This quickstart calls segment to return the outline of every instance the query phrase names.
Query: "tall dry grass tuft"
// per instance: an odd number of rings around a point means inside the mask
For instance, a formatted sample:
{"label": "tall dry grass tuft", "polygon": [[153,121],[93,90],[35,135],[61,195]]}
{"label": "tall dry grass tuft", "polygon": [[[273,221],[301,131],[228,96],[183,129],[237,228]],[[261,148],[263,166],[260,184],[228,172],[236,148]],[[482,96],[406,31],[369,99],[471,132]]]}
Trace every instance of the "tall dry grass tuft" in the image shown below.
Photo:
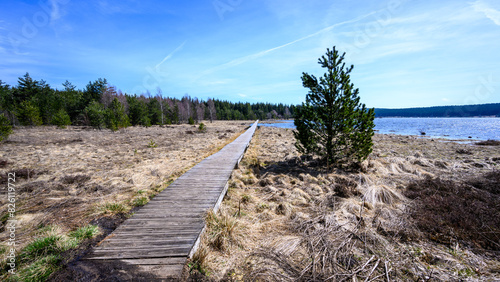
{"label": "tall dry grass tuft", "polygon": [[367,202],[373,204],[371,205],[383,204],[391,206],[395,203],[399,202],[402,198],[401,194],[393,189],[385,185],[373,185],[364,188],[362,193],[363,195],[363,200]]}
{"label": "tall dry grass tuft", "polygon": [[[276,281],[355,281],[359,279],[378,279],[392,276],[390,266],[390,262],[381,256],[375,255],[380,251],[374,247],[380,243],[376,238],[371,238],[362,228],[359,222],[354,230],[347,230],[340,225],[332,215],[326,214],[319,214],[314,217],[303,217],[297,214],[292,216],[289,225],[295,236],[288,236],[277,238],[262,248],[254,252],[247,258],[248,266],[246,279],[253,280]],[[364,252],[371,253],[371,257],[360,255]]]}
{"label": "tall dry grass tuft", "polygon": [[240,245],[242,236],[240,227],[237,218],[233,217],[222,211],[215,213],[212,211],[208,211],[205,217],[206,227],[207,241],[208,245],[217,250],[223,252],[229,250],[230,246],[235,245]]}

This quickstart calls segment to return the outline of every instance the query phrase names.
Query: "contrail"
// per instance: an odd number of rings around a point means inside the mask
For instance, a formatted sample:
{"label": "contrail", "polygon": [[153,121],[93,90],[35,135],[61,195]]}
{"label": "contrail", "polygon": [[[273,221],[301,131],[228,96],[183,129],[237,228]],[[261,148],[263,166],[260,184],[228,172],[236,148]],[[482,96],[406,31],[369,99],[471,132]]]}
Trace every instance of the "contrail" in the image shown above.
{"label": "contrail", "polygon": [[173,51],[164,58],[160,63],[156,65],[156,68],[159,68],[159,66],[169,59],[178,51],[185,45],[186,41],[185,41]]}
{"label": "contrail", "polygon": [[377,13],[377,11],[372,12],[356,18],[329,26],[320,30],[316,32],[303,37],[282,45],[263,51],[253,54],[238,58],[226,63],[213,68],[207,70],[201,73],[201,77],[202,76],[227,68],[239,65],[251,60],[261,57],[269,53],[280,49],[296,43],[310,38],[330,30],[342,25],[353,23]]}

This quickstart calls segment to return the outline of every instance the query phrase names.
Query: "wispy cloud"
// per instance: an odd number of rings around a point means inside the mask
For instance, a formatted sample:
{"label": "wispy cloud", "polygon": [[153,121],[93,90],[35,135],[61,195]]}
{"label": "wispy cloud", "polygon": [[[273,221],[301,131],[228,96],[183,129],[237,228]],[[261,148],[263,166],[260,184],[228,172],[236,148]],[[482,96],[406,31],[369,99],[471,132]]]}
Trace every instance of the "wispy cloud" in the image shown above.
{"label": "wispy cloud", "polygon": [[50,3],[52,7],[51,14],[51,22],[53,22],[61,18],[61,11],[58,2],[58,0],[49,0]]}
{"label": "wispy cloud", "polygon": [[259,58],[277,50],[281,49],[294,44],[308,39],[324,33],[338,27],[348,24],[357,22],[372,15],[377,12],[372,12],[367,14],[366,14],[356,18],[329,26],[318,31],[298,39],[292,41],[282,45],[272,48],[253,54],[238,58],[231,61],[218,66],[207,70],[202,72],[201,76],[207,75],[221,70],[240,65],[249,61]]}
{"label": "wispy cloud", "polygon": [[493,21],[495,24],[500,26],[500,11],[495,9],[488,4],[483,1],[479,0],[471,4],[475,11],[484,13],[485,16]]}

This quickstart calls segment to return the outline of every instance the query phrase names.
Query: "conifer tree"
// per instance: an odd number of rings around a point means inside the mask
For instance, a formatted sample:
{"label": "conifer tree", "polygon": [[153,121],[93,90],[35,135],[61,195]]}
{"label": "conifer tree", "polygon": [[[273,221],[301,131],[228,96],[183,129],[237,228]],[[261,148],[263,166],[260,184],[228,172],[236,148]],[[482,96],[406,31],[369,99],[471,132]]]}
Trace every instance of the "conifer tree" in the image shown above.
{"label": "conifer tree", "polygon": [[328,49],[326,53],[318,61],[322,68],[326,68],[326,73],[318,79],[313,75],[303,73],[302,78],[303,86],[309,89],[306,100],[296,115],[294,123],[297,129],[294,133],[296,140],[296,147],[300,153],[320,156],[329,168],[333,166],[340,167],[345,165],[349,166],[364,161],[372,151],[372,140],[374,124],[374,110],[366,108],[364,104],[360,103],[359,92],[350,81],[350,76],[353,66],[347,67],[344,61],[345,52],[341,56],[334,46],[332,50]]}

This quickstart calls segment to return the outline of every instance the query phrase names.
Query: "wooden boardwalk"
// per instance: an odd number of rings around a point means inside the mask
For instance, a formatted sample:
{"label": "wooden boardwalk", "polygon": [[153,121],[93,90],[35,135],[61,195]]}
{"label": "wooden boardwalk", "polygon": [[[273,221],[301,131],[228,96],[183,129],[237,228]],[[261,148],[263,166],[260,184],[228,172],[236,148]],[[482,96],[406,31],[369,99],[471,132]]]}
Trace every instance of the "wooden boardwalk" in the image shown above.
{"label": "wooden boardwalk", "polygon": [[181,277],[182,271],[187,259],[194,253],[198,245],[201,233],[204,228],[204,216],[209,209],[217,210],[224,197],[228,187],[228,181],[234,168],[240,161],[257,127],[258,120],[248,130],[218,152],[205,159],[185,173],[122,224],[96,248],[92,252],[86,259],[99,262],[111,261],[133,266],[143,272],[147,272],[158,278],[175,279]]}

